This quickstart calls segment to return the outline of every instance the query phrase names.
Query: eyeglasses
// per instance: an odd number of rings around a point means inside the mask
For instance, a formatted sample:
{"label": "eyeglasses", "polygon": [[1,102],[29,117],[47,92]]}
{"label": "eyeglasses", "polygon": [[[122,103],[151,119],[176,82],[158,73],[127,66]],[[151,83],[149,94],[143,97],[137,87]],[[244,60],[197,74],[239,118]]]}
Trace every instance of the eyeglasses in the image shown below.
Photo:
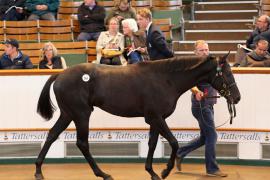
{"label": "eyeglasses", "polygon": [[47,49],[44,51],[53,51],[53,49]]}

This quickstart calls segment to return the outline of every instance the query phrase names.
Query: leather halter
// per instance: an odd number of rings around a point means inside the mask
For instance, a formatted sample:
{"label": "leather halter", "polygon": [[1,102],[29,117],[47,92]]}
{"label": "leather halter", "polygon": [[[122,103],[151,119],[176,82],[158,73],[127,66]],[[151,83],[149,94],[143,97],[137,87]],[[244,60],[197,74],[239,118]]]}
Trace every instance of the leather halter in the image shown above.
{"label": "leather halter", "polygon": [[222,79],[222,89],[218,91],[221,96],[226,97],[231,101],[229,103],[227,100],[227,104],[230,115],[230,124],[232,124],[232,121],[235,116],[236,118],[236,111],[235,104],[233,102],[231,95],[231,88],[235,86],[236,86],[236,82],[230,83],[232,84],[226,85],[228,84],[224,77],[222,75],[222,68],[223,64],[219,65],[218,63],[217,68],[217,70],[216,75],[212,82],[213,84],[218,78]]}

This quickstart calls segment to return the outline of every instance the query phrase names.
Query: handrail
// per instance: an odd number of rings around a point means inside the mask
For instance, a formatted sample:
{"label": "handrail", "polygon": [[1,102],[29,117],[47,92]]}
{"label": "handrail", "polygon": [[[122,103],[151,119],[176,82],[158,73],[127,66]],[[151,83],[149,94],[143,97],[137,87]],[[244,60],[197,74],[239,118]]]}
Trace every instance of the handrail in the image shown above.
{"label": "handrail", "polygon": [[0,76],[13,76],[30,75],[48,75],[57,74],[63,71],[62,69],[51,69],[53,70],[49,69],[16,69],[12,70],[0,70]]}

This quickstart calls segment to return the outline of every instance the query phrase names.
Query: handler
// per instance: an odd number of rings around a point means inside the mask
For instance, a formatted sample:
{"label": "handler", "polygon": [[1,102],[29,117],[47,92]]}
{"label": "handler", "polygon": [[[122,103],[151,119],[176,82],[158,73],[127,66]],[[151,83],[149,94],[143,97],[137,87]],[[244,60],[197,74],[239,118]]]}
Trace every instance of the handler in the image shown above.
{"label": "handler", "polygon": [[[207,96],[216,96],[217,92],[210,84],[202,83],[197,86],[191,89],[192,93],[191,102],[192,100],[192,112],[193,116],[197,119],[200,129],[200,136],[194,139],[186,145],[178,149],[176,160],[176,166],[179,171],[181,171],[181,164],[184,157],[189,153],[195,150],[204,145],[205,145],[205,162],[207,175],[210,176],[226,177],[227,175],[220,170],[216,161],[216,154],[215,150],[217,139],[217,135],[215,127],[214,118],[214,112],[213,105],[217,103],[215,98],[207,98]],[[203,40],[199,40],[195,42],[195,49],[194,53],[198,56],[209,56],[209,48],[207,43]]]}

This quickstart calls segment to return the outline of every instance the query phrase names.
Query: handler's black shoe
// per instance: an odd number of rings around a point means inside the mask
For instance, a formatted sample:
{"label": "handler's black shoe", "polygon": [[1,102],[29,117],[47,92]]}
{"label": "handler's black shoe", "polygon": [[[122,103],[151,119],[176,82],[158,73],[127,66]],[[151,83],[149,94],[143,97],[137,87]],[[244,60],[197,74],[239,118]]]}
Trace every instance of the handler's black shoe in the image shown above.
{"label": "handler's black shoe", "polygon": [[221,172],[223,171],[218,170],[218,171],[211,173],[207,173],[207,176],[216,177],[227,177],[228,175],[228,174]]}
{"label": "handler's black shoe", "polygon": [[183,170],[181,168],[181,166],[183,158],[181,157],[176,156],[175,162],[176,164],[176,169],[179,171]]}

